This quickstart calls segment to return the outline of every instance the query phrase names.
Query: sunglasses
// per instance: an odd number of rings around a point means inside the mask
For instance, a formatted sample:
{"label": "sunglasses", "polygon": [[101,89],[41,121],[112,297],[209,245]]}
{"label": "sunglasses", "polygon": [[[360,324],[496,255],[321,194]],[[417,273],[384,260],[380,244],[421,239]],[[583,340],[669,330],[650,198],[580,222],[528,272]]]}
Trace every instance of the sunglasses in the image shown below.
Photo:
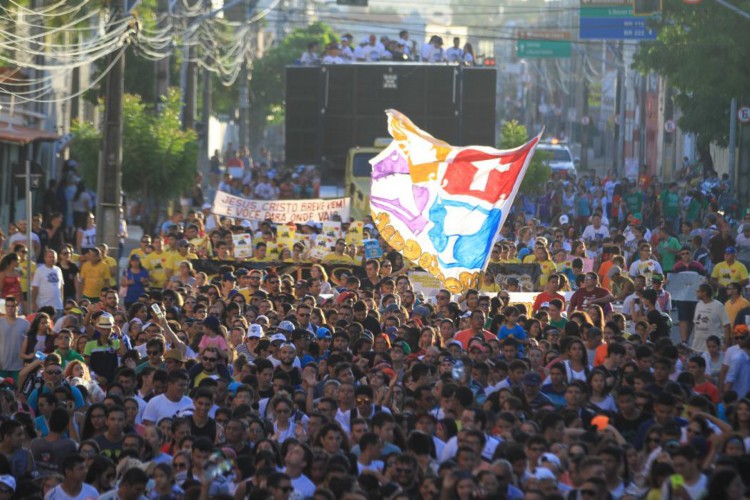
{"label": "sunglasses", "polygon": [[157,356],[155,355],[159,355],[162,353],[159,351],[147,351],[147,352],[148,355],[152,355]]}
{"label": "sunglasses", "polygon": [[218,361],[218,357],[204,357],[202,358],[204,362],[216,362]]}
{"label": "sunglasses", "polygon": [[580,490],[579,490],[582,496],[592,497],[596,497],[597,496],[597,492],[596,490],[582,489]]}
{"label": "sunglasses", "polygon": [[176,469],[186,469],[187,467],[187,463],[183,462],[173,462],[173,467]]}
{"label": "sunglasses", "polygon": [[62,370],[49,370],[45,372],[45,373],[49,375],[60,375],[63,373]]}

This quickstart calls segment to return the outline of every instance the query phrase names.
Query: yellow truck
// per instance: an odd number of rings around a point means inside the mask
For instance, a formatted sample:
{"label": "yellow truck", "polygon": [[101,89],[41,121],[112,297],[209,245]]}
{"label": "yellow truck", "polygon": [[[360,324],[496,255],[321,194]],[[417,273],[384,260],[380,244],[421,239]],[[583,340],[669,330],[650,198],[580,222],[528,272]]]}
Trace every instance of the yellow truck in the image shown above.
{"label": "yellow truck", "polygon": [[350,212],[351,216],[354,220],[362,220],[363,217],[370,214],[370,206],[371,168],[370,160],[379,154],[390,142],[391,138],[379,138],[374,141],[373,147],[356,147],[348,150],[345,169],[345,190],[346,196],[351,198]]}

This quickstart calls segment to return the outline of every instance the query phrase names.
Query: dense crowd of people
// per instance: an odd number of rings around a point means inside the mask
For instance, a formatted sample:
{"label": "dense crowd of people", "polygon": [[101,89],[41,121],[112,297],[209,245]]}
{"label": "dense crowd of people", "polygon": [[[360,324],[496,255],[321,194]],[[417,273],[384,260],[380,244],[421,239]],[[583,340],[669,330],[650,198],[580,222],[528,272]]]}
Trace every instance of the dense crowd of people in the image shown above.
{"label": "dense crowd of people", "polygon": [[377,62],[381,61],[402,62],[448,63],[472,66],[477,63],[472,44],[466,41],[462,47],[460,37],[453,37],[452,46],[446,47],[442,37],[434,34],[427,42],[419,44],[412,38],[407,30],[401,30],[397,39],[391,39],[387,36],[379,36],[372,34],[363,37],[357,42],[351,34],[345,34],[341,36],[340,41],[333,41],[327,44],[322,52],[319,42],[313,41],[309,43],[306,51],[302,53],[298,61],[301,65],[344,64],[360,62]]}
{"label": "dense crowd of people", "polygon": [[[750,303],[745,299],[750,232],[750,211],[738,224],[729,222],[710,195],[692,197],[692,188],[640,176],[637,180],[583,176],[578,180],[556,175],[529,213],[509,216],[492,249],[490,263],[539,266],[533,302],[518,301],[519,281],[488,279],[461,294],[416,289],[413,267],[388,246],[369,218],[362,221],[362,238],[350,238],[351,221],[340,221],[340,236],[325,256],[310,252],[322,229],[314,221],[294,228],[299,237],[274,254],[281,225],[216,217],[200,197],[192,199],[129,253],[124,270],[92,236],[93,219],[84,216],[76,230],[66,232],[62,213],[39,213],[30,229],[20,220],[9,229],[0,260],[0,295],[4,300],[0,334],[0,498],[147,499],[218,498],[348,500],[593,499],[748,499],[750,434]],[[667,283],[682,274],[694,279],[695,296],[672,300]],[[248,259],[235,258],[234,237],[238,233],[252,235],[254,254]],[[378,240],[383,256],[366,259],[363,240]],[[333,266],[364,269],[362,273],[327,274]],[[293,274],[277,263],[298,264]],[[222,182],[223,161],[214,182]]]}

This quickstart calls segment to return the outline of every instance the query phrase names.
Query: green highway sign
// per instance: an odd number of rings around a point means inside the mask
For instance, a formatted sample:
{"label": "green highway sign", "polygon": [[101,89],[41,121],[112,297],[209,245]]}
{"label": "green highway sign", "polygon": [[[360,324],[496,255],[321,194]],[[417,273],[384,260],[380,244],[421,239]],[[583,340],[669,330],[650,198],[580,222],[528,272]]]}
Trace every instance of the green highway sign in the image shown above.
{"label": "green highway sign", "polygon": [[548,29],[529,29],[525,30],[518,30],[516,33],[517,42],[516,47],[516,56],[519,58],[569,58],[571,55],[571,35],[569,31]]}
{"label": "green highway sign", "polygon": [[533,40],[519,40],[517,44],[517,57],[522,58],[569,58],[571,54],[571,43],[567,41]]}

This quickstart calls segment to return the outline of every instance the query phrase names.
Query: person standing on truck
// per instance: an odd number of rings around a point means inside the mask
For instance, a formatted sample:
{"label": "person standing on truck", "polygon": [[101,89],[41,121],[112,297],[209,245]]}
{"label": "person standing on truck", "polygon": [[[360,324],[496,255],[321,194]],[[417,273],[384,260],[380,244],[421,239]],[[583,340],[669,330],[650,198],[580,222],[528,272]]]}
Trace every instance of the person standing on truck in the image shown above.
{"label": "person standing on truck", "polygon": [[319,48],[319,43],[314,41],[307,44],[307,50],[301,55],[300,60],[300,64],[305,65],[316,65],[320,63]]}

